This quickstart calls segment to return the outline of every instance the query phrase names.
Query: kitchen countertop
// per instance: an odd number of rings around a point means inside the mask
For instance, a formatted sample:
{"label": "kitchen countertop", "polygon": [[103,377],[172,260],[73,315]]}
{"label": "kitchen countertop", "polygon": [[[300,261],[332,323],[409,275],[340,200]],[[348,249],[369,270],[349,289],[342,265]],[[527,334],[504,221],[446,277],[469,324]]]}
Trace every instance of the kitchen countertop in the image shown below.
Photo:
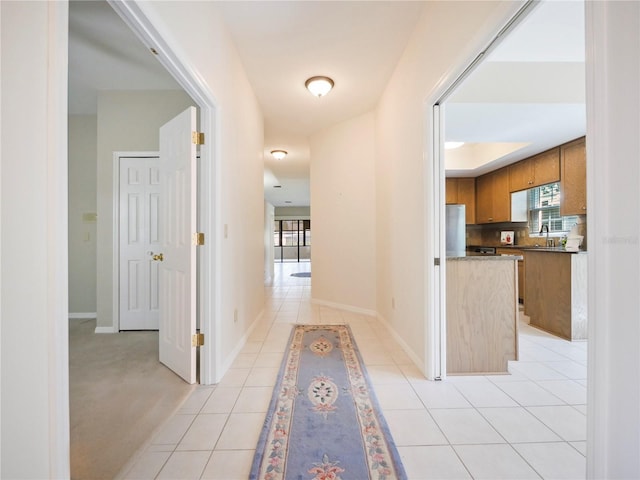
{"label": "kitchen countertop", "polygon": [[472,252],[458,252],[451,255],[447,255],[447,260],[470,260],[474,261],[481,260],[488,260],[492,261],[499,260],[507,260],[511,261],[523,258],[519,255],[509,255],[491,254]]}
{"label": "kitchen countertop", "polygon": [[567,250],[563,247],[548,247],[529,245],[498,245],[493,248],[509,249],[513,249],[525,251],[538,251],[542,252],[563,253],[575,254],[578,253],[587,253],[587,250],[579,250],[575,251],[571,250]]}

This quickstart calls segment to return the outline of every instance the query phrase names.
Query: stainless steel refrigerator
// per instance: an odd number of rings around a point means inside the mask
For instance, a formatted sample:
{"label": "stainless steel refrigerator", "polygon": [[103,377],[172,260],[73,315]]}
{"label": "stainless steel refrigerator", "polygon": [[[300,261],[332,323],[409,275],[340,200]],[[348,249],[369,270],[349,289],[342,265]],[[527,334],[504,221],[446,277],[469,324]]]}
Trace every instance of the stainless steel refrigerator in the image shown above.
{"label": "stainless steel refrigerator", "polygon": [[466,248],[466,236],[465,205],[461,204],[451,204],[446,206],[446,256],[464,256]]}

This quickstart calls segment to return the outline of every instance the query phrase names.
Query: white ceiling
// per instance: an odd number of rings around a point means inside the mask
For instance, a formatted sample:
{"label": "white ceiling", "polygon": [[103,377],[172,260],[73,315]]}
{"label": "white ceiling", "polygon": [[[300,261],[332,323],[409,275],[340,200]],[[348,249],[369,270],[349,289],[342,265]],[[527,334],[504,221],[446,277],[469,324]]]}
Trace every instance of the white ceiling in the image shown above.
{"label": "white ceiling", "polygon": [[[423,2],[378,1],[366,2],[338,1],[231,1],[218,3],[262,109],[265,121],[265,197],[276,206],[303,206],[309,204],[309,135],[325,128],[373,109],[389,79],[424,6]],[[532,144],[490,164],[469,170],[456,167],[451,174],[476,176],[489,168],[526,156],[527,151],[544,150],[549,142],[574,138],[584,133],[584,59],[582,2],[544,2],[507,38],[454,94],[446,104],[446,137],[473,142],[476,154],[489,142],[515,142]],[[72,1],[70,6],[69,113],[95,113],[97,90],[178,89],[178,85],[103,1]],[[335,80],[335,88],[327,97],[315,98],[304,89],[304,81],[312,75],[329,75]],[[290,153],[283,161],[275,161],[268,153],[275,148],[285,149]],[[470,146],[466,145],[456,151],[460,158]]]}
{"label": "white ceiling", "polygon": [[[585,89],[584,3],[580,1],[546,1],[539,4],[487,57],[455,91],[445,104],[445,136],[447,141],[464,141],[463,147],[444,152],[448,176],[476,176],[582,136],[586,130]],[[511,144],[515,148],[501,148]]]}
{"label": "white ceiling", "polygon": [[[335,124],[372,110],[389,80],[424,6],[422,2],[382,1],[276,1],[250,2],[220,2],[220,7],[263,111],[265,122],[265,197],[276,206],[309,206],[309,135]],[[327,75],[335,81],[335,88],[324,98],[313,97],[304,87],[305,80],[316,75]],[[283,160],[277,161],[268,153],[274,149],[284,149],[290,154]]]}
{"label": "white ceiling", "polygon": [[181,88],[159,62],[123,22],[106,1],[79,1],[71,0],[69,11],[69,114],[95,114],[97,106],[97,92],[103,90],[175,90]]}

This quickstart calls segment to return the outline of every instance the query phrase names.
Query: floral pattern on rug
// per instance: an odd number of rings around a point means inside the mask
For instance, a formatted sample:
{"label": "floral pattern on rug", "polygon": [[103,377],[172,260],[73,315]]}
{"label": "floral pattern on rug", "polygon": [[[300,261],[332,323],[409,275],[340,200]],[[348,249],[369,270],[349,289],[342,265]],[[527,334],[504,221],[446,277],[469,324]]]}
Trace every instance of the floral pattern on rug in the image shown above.
{"label": "floral pattern on rug", "polygon": [[341,480],[338,474],[346,471],[342,468],[336,465],[341,462],[337,461],[330,462],[327,454],[323,455],[322,463],[314,463],[311,465],[315,466],[307,472],[315,475],[312,480]]}
{"label": "floral pattern on rug", "polygon": [[[393,480],[397,477],[387,441],[372,403],[368,385],[348,327],[344,325],[299,325],[295,329],[286,358],[283,373],[273,416],[267,433],[265,449],[256,478],[263,480],[281,480],[285,477],[287,452],[289,445],[289,436],[296,397],[301,393],[297,385],[301,352],[304,348],[302,342],[305,332],[322,330],[337,334],[339,340],[336,348],[342,349],[342,355],[350,385],[346,392],[351,394],[356,408],[359,425],[365,450],[370,479],[385,480]],[[318,375],[308,387],[307,394],[317,412],[326,415],[337,408],[333,405],[337,398],[339,389],[332,379],[323,375]],[[311,480],[340,480],[339,474],[345,471],[342,467],[337,467],[338,461],[330,461],[325,453],[322,463],[312,463],[313,467],[307,472],[316,476]]]}
{"label": "floral pattern on rug", "polygon": [[333,344],[323,336],[316,340],[317,341],[312,342],[309,348],[313,353],[319,356],[324,357],[331,353],[333,349]]}
{"label": "floral pattern on rug", "polygon": [[329,413],[333,412],[337,409],[334,404],[338,397],[338,388],[331,378],[323,375],[314,377],[307,391],[307,395],[313,406],[312,409],[317,413],[322,414],[326,421]]}

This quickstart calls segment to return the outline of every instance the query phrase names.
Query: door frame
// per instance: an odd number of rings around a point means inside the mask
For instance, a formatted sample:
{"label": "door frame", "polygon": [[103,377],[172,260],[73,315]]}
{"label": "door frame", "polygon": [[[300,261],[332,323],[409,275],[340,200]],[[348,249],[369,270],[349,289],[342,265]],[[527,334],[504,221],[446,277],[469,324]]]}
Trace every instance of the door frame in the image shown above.
{"label": "door frame", "polygon": [[424,119],[424,152],[425,184],[432,188],[425,188],[425,239],[429,240],[425,246],[425,256],[424,273],[425,283],[424,300],[425,321],[424,340],[424,367],[423,372],[429,380],[441,380],[446,378],[446,285],[445,204],[444,124],[446,112],[444,106],[446,100],[457,87],[481,62],[484,57],[504,39],[507,35],[537,4],[532,0],[527,0],[524,5],[514,4],[511,14],[507,16],[504,25],[495,31],[487,33],[484,38],[476,42],[477,47],[455,68],[449,71],[438,87],[423,103]]}
{"label": "door frame", "polygon": [[205,233],[205,245],[198,248],[198,314],[200,331],[205,337],[205,343],[200,349],[200,384],[213,384],[220,381],[222,370],[220,335],[221,330],[220,291],[221,282],[219,265],[221,265],[220,246],[222,242],[220,222],[221,216],[221,186],[219,141],[220,133],[217,118],[217,103],[213,94],[201,78],[200,74],[193,66],[186,63],[164,40],[171,36],[160,31],[151,22],[137,2],[107,1],[114,10],[146,46],[153,47],[158,53],[157,58],[160,62],[194,101],[199,110],[200,131],[205,134],[205,144],[200,146],[200,159],[199,166],[200,176],[198,198],[198,231]]}
{"label": "door frame", "polygon": [[[112,226],[113,238],[112,247],[113,245],[113,277],[112,288],[113,310],[113,326],[110,333],[119,333],[121,320],[120,315],[120,211],[120,164],[121,158],[159,158],[159,152],[145,151],[134,152],[132,151],[117,151],[113,153],[113,175],[112,196],[113,204],[112,208],[113,220]],[[108,333],[103,330],[97,333]]]}

